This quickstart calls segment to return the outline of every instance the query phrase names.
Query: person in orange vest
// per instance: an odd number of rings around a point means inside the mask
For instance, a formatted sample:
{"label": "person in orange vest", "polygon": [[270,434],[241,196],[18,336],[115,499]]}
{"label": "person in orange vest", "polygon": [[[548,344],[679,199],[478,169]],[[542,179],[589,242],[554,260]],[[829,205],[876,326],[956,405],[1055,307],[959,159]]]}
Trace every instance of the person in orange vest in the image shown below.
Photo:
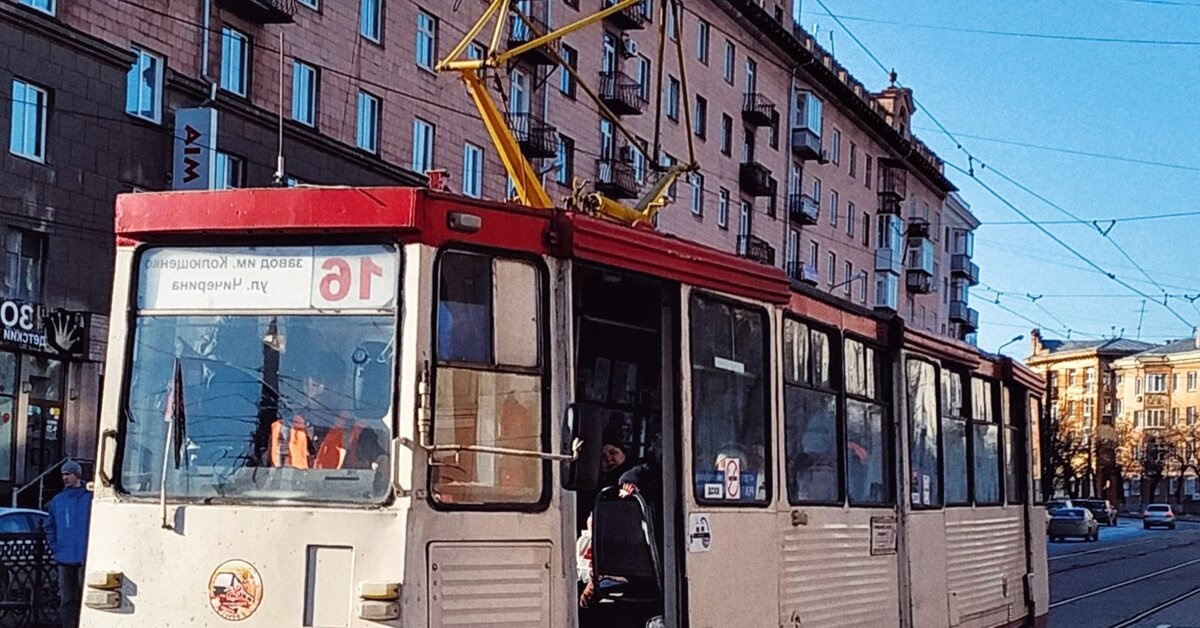
{"label": "person in orange vest", "polygon": [[[345,385],[341,360],[333,352],[320,352],[310,361],[304,361],[303,366],[311,369],[303,376],[301,386],[281,385],[285,398],[289,389],[300,388],[301,396],[289,421],[282,415],[271,424],[269,454],[272,466],[301,469],[320,468],[340,468],[345,451],[340,432],[335,437],[338,442],[325,447],[325,442],[333,431],[333,427],[341,418],[337,418],[338,393]],[[323,424],[331,428],[322,439],[322,448],[314,451],[315,434],[313,430]],[[284,402],[283,407],[292,406]]]}

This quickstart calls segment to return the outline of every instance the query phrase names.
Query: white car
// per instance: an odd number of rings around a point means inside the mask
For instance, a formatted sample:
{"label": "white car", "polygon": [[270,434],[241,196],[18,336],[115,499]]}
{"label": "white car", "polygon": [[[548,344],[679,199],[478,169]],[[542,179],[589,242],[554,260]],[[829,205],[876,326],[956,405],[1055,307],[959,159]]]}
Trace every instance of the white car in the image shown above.
{"label": "white car", "polygon": [[0,533],[32,533],[44,528],[48,519],[48,513],[39,510],[16,508],[0,508]]}
{"label": "white car", "polygon": [[1143,523],[1144,529],[1149,529],[1156,526],[1162,526],[1173,530],[1176,526],[1176,520],[1170,504],[1149,504],[1143,513]]}

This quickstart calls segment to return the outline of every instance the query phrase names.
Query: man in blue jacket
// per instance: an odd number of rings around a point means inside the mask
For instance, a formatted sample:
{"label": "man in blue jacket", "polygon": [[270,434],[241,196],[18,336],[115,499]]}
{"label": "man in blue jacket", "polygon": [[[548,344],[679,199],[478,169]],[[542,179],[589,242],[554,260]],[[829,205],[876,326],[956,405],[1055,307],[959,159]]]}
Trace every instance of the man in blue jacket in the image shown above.
{"label": "man in blue jacket", "polygon": [[82,468],[77,462],[70,460],[61,467],[65,489],[51,500],[48,508],[49,518],[46,528],[47,540],[51,548],[58,570],[61,604],[61,618],[63,628],[73,628],[77,627],[83,586],[83,565],[86,555],[92,495],[82,482]]}

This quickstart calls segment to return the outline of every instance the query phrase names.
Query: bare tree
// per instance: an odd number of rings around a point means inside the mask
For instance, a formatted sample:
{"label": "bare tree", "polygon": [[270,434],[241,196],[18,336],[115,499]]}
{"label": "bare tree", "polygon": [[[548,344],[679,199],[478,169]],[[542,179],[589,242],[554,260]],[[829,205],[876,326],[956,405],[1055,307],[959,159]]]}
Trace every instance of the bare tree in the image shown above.
{"label": "bare tree", "polygon": [[1049,499],[1061,492],[1073,498],[1080,496],[1083,481],[1090,476],[1089,469],[1089,444],[1077,422],[1070,422],[1067,417],[1050,415],[1044,423],[1043,438],[1043,497]]}

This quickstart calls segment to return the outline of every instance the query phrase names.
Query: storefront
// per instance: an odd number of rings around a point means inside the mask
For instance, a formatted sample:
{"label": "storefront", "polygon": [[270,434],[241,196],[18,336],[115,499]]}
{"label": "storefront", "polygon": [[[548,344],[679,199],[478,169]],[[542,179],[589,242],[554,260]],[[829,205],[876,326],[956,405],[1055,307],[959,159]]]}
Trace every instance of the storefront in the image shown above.
{"label": "storefront", "polygon": [[7,505],[12,490],[37,478],[67,455],[87,462],[94,457],[96,416],[98,409],[101,370],[99,351],[91,342],[92,314],[49,309],[42,305],[0,298],[0,488],[9,489],[0,494],[0,500]]}

